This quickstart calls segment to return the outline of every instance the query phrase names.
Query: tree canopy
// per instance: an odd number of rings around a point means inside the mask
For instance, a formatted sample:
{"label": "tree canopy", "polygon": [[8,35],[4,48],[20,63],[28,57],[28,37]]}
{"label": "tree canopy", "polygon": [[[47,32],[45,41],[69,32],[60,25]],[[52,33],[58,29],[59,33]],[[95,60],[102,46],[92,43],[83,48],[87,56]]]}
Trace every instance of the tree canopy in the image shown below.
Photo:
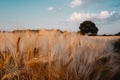
{"label": "tree canopy", "polygon": [[98,31],[98,29],[95,24],[91,21],[85,21],[81,23],[79,28],[81,32],[83,35],[91,33],[89,34],[93,34],[96,35]]}

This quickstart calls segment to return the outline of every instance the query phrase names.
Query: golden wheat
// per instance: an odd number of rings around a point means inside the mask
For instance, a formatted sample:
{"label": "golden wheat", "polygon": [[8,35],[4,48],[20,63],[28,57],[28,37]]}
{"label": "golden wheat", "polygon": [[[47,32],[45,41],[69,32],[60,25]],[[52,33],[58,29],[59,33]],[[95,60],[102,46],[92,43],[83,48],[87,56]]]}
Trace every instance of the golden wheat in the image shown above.
{"label": "golden wheat", "polygon": [[112,44],[116,40],[120,38],[119,36],[117,37],[99,37],[97,36],[93,37],[83,36],[75,32],[62,32],[58,30],[40,30],[34,31],[26,30],[24,31],[3,32],[0,32],[0,79],[3,80],[54,80],[108,80],[114,76],[118,71],[120,68],[120,64],[116,64],[120,58],[120,55],[116,54],[113,50],[114,48]]}

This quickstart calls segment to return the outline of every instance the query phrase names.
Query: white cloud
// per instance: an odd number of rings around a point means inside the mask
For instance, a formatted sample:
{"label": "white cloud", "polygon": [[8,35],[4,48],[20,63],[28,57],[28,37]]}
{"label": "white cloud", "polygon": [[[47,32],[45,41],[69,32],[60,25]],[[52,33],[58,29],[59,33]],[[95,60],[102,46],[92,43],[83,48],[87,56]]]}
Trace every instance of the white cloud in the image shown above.
{"label": "white cloud", "polygon": [[104,19],[111,17],[115,12],[115,11],[110,12],[106,11],[102,11],[99,15],[100,16],[97,18]]}
{"label": "white cloud", "polygon": [[66,20],[69,22],[81,22],[85,20],[92,20],[104,22],[105,21],[109,21],[107,22],[112,21],[120,20],[120,14],[114,11],[108,12],[110,11],[102,11],[99,13],[79,13],[75,12]]}
{"label": "white cloud", "polygon": [[73,0],[70,5],[71,8],[74,8],[82,5],[83,1],[82,3],[82,0]]}
{"label": "white cloud", "polygon": [[53,11],[54,9],[54,7],[48,7],[47,10],[49,11]]}
{"label": "white cloud", "polygon": [[87,6],[95,3],[99,3],[100,1],[100,3],[106,1],[104,0],[71,0],[70,5],[71,8],[74,8],[82,6]]}
{"label": "white cloud", "polygon": [[67,20],[69,22],[74,22],[83,21],[87,19],[90,19],[96,17],[96,14],[92,13],[78,13],[76,12],[72,14]]}

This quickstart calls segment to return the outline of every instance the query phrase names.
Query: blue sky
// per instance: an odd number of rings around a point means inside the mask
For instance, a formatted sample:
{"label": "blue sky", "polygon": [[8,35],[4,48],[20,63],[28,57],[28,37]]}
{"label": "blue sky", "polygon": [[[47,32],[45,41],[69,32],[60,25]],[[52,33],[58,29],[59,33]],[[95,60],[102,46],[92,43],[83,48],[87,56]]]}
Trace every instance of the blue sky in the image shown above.
{"label": "blue sky", "polygon": [[85,20],[90,20],[94,22],[97,26],[99,29],[99,34],[110,34],[120,32],[120,25],[119,27],[120,19],[120,0],[0,0],[0,30],[6,30],[25,29],[58,29],[72,31],[76,31],[80,30],[78,28],[81,22],[82,22]]}

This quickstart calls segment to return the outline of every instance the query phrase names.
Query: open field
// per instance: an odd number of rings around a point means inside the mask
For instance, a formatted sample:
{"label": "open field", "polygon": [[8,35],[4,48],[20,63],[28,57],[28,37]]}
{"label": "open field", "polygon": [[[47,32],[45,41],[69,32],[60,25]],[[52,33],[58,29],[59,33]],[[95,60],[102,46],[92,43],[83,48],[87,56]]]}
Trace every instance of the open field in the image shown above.
{"label": "open field", "polygon": [[119,44],[115,47],[116,42],[120,39],[120,36],[108,36],[110,37],[104,36],[82,36],[81,34],[74,32],[66,32],[68,31],[63,32],[58,30],[31,30],[26,30],[22,31],[4,32],[0,32],[0,80],[119,80],[114,78],[119,74],[120,76],[120,51]]}

